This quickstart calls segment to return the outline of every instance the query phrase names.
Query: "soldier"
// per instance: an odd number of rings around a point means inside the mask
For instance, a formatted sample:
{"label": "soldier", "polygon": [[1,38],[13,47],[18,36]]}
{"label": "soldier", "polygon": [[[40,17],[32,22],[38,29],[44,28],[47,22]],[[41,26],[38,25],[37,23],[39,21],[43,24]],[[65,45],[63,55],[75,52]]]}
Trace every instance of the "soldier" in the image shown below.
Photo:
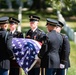
{"label": "soldier", "polygon": [[61,21],[58,21],[59,23],[56,29],[57,32],[61,34],[61,35],[63,39],[62,49],[63,50],[59,51],[60,57],[60,68],[55,70],[56,75],[66,75],[67,72],[66,71],[70,66],[70,62],[69,58],[70,52],[70,45],[68,37],[66,34],[60,33],[61,32],[62,28],[64,25]]}
{"label": "soldier", "polygon": [[[12,34],[14,38],[23,38],[23,36],[22,32],[17,31],[16,29],[18,25],[19,22],[20,21],[15,18],[11,17],[9,19],[10,27],[10,31]],[[19,66],[16,62],[16,60],[10,60],[11,64],[10,62],[11,65],[10,70],[10,75],[19,75],[20,72],[21,74],[21,70]]]}
{"label": "soldier", "polygon": [[[40,51],[38,55],[41,60],[41,68],[45,68],[45,75],[52,75],[53,73],[54,68],[59,68],[60,66],[59,50],[61,47],[62,46],[62,42],[63,42],[62,37],[59,33],[56,32],[56,27],[58,25],[58,21],[55,20],[53,19],[49,19],[49,18],[47,18],[47,23],[46,26],[47,26],[47,30],[48,30],[47,37],[46,40],[47,42],[46,42],[42,45],[42,48],[40,49]],[[47,44],[45,45],[45,44]],[[46,45],[47,45],[47,46]],[[46,47],[45,47],[46,46]]]}
{"label": "soldier", "polygon": [[14,56],[12,49],[12,37],[11,33],[7,31],[9,20],[8,22],[9,18],[10,17],[0,17],[0,75],[8,75],[8,71],[10,68],[10,61],[9,61],[11,57],[11,60]]}
{"label": "soldier", "polygon": [[[38,24],[40,19],[41,18],[35,15],[31,15],[29,16],[30,22],[30,28],[26,34],[25,38],[33,39],[38,41],[41,42],[42,42],[43,35],[44,37],[45,35],[44,31],[42,31],[42,30],[38,28]],[[34,67],[34,68],[31,69],[28,73],[28,75],[39,75],[40,70],[39,66],[40,68],[40,60],[38,60],[38,61]]]}
{"label": "soldier", "polygon": [[23,33],[16,30],[17,27],[19,22],[21,22],[17,19],[12,17],[9,18],[10,27],[10,31],[12,34],[14,38],[23,38]]}

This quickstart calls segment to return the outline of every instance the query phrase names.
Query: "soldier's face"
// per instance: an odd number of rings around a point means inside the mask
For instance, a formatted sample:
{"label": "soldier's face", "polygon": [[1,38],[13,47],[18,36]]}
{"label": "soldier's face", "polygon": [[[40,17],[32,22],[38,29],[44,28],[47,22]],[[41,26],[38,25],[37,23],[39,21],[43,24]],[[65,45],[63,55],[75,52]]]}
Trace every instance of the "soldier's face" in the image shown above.
{"label": "soldier's face", "polygon": [[58,26],[57,25],[56,30],[59,34],[61,30],[63,28]]}
{"label": "soldier's face", "polygon": [[48,32],[54,29],[55,29],[55,27],[50,25],[46,25],[47,27]]}
{"label": "soldier's face", "polygon": [[52,30],[50,25],[46,25],[47,27],[48,32],[49,31]]}
{"label": "soldier's face", "polygon": [[10,24],[10,30],[12,31],[16,29],[17,25],[15,24]]}
{"label": "soldier's face", "polygon": [[31,29],[35,29],[38,25],[38,21],[31,21],[30,24]]}

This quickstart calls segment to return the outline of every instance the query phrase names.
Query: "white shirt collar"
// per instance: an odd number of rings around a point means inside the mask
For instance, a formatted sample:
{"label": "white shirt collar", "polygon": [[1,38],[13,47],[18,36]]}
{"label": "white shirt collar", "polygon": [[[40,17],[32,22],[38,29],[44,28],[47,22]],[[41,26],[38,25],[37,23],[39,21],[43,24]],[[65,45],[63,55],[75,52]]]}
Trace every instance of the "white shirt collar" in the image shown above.
{"label": "white shirt collar", "polygon": [[17,30],[14,30],[10,32],[12,32],[12,34]]}
{"label": "white shirt collar", "polygon": [[36,28],[32,30],[34,32],[37,28],[36,26]]}

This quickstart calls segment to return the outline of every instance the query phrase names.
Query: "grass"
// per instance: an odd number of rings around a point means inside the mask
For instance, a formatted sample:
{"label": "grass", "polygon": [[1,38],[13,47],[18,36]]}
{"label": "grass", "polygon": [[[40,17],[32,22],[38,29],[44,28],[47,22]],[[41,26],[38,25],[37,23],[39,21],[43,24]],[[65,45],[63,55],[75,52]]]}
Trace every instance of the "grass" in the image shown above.
{"label": "grass", "polygon": [[76,44],[72,41],[70,41],[71,49],[70,56],[70,60],[71,66],[68,70],[68,75],[76,75]]}
{"label": "grass", "polygon": [[67,23],[70,27],[75,28],[76,26],[76,22],[67,22]]}
{"label": "grass", "polygon": [[70,22],[72,21],[68,22],[70,21],[67,21],[68,26],[72,28],[72,30],[73,28],[76,33],[76,21]]}

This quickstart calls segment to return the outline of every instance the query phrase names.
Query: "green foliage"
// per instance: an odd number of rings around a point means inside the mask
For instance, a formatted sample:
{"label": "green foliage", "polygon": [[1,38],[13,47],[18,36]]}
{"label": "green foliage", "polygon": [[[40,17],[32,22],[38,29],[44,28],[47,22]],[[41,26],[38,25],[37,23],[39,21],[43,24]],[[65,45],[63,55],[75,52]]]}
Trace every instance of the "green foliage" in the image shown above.
{"label": "green foliage", "polygon": [[68,70],[68,75],[76,75],[76,44],[72,41],[70,41],[71,50],[70,55],[70,60],[71,66]]}
{"label": "green foliage", "polygon": [[26,0],[20,0],[23,2],[28,1]]}
{"label": "green foliage", "polygon": [[0,0],[0,8],[8,8],[5,0]]}
{"label": "green foliage", "polygon": [[16,17],[17,19],[18,15],[18,12],[0,12],[0,16],[9,16]]}
{"label": "green foliage", "polygon": [[[70,6],[69,4],[69,8],[68,6],[69,12],[66,7],[62,8],[61,14],[62,13],[64,17],[76,16],[76,2],[72,1],[71,4]],[[67,6],[67,5],[66,4],[66,6]]]}
{"label": "green foliage", "polygon": [[64,8],[65,8],[69,11],[70,11],[73,5],[73,3],[76,3],[76,0],[47,0],[48,4],[49,2],[50,4],[53,9],[61,11],[63,7]]}
{"label": "green foliage", "polygon": [[[61,9],[66,6],[66,7],[69,7],[70,5],[69,3],[71,3],[70,1],[67,0],[50,0],[51,5],[53,7],[53,9],[55,9],[61,11]],[[68,2],[69,2],[69,3]]]}
{"label": "green foliage", "polygon": [[66,8],[69,10],[71,10],[71,8],[73,5],[73,3],[76,3],[76,0],[63,0],[63,4],[64,3]]}
{"label": "green foliage", "polygon": [[63,6],[61,2],[62,1],[56,0],[50,0],[50,1],[52,8],[60,11],[61,10]]}

